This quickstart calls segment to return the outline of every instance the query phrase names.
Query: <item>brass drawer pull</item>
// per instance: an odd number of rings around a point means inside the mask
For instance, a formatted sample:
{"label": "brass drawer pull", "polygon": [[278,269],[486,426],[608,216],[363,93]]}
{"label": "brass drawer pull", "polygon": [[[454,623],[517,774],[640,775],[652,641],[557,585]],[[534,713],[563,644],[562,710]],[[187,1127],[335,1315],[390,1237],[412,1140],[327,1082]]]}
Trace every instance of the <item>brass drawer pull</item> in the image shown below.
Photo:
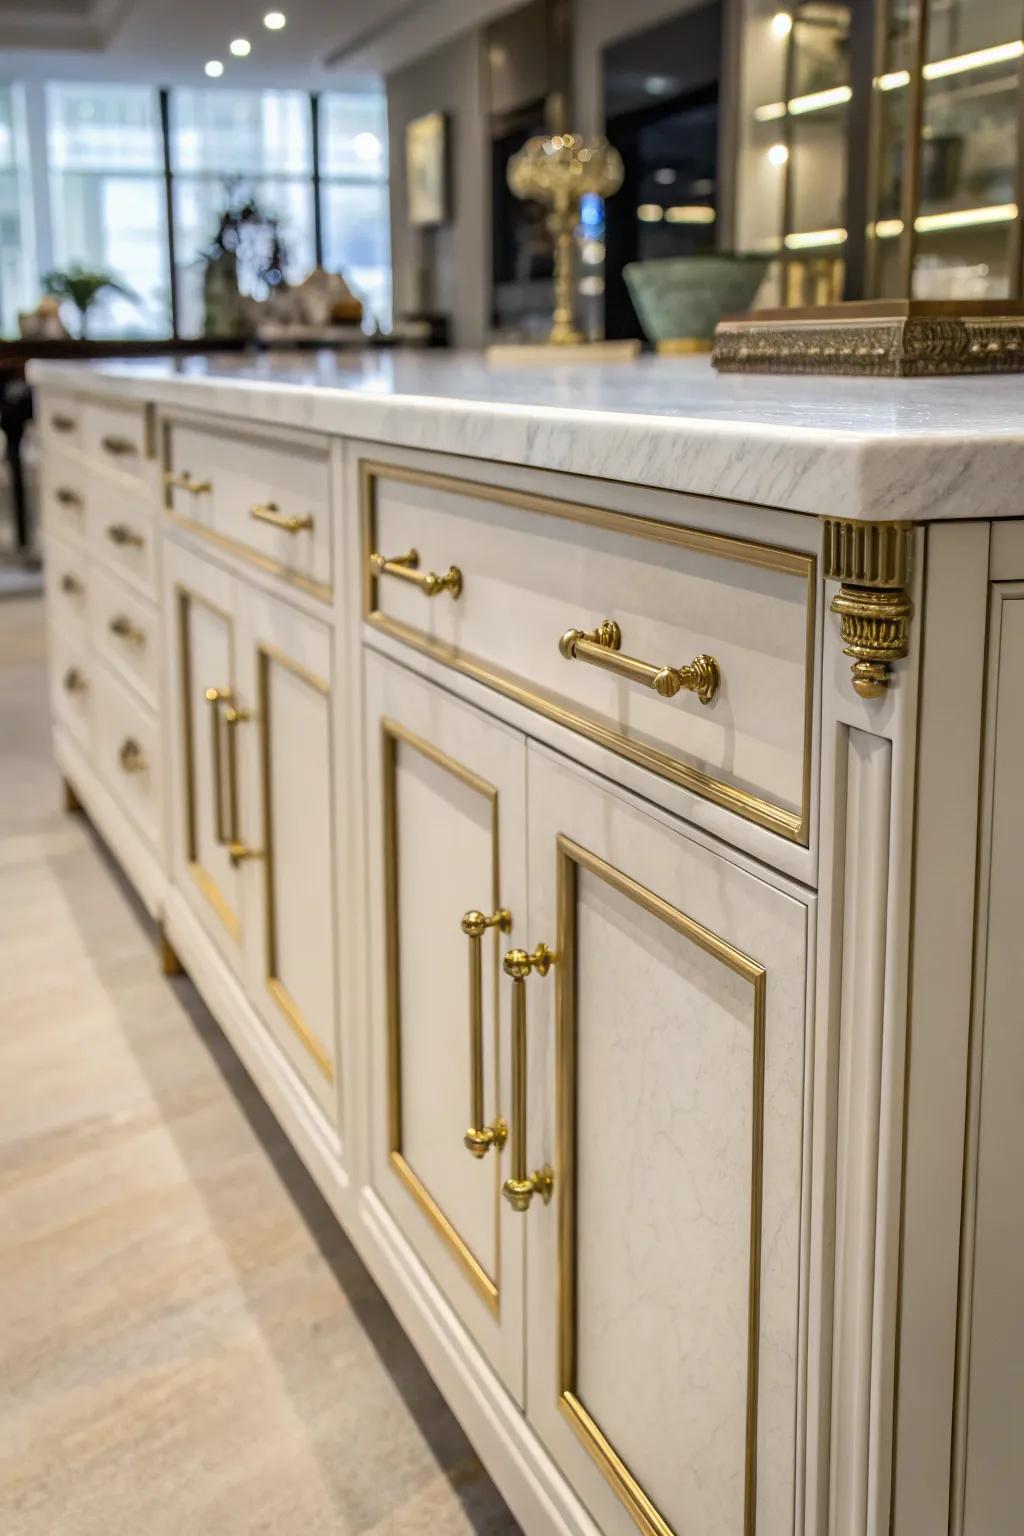
{"label": "brass drawer pull", "polygon": [[141,646],[145,644],[146,636],[144,631],[136,625],[127,615],[120,614],[115,616],[109,621],[108,628],[111,634],[131,644]]}
{"label": "brass drawer pull", "polygon": [[50,418],[51,424],[54,430],[61,433],[68,433],[77,429],[77,420],[71,416],[61,413],[55,413]]}
{"label": "brass drawer pull", "polygon": [[621,632],[618,624],[611,620],[604,620],[591,632],[571,628],[560,638],[559,649],[564,658],[571,660],[584,660],[653,689],[662,697],[669,698],[684,690],[696,693],[701,703],[707,706],[715,697],[720,687],[720,670],[715,657],[701,653],[689,664],[678,667],[654,665],[620,654]]}
{"label": "brass drawer pull", "polygon": [[378,553],[371,553],[369,560],[370,571],[375,577],[388,576],[403,580],[418,587],[428,597],[434,597],[445,591],[450,592],[453,599],[457,599],[462,592],[463,580],[461,570],[453,564],[442,576],[432,572],[419,572],[419,552],[412,548],[407,553],[392,557],[386,557]]}
{"label": "brass drawer pull", "polygon": [[229,840],[229,834],[224,824],[223,763],[221,744],[220,705],[232,702],[233,690],[210,687],[205,690],[204,697],[210,708],[211,744],[211,763],[214,797],[214,840],[221,845],[226,845]]}
{"label": "brass drawer pull", "polygon": [[148,763],[144,753],[137,741],[129,737],[122,743],[118,756],[121,768],[127,773],[144,772],[148,767]]}
{"label": "brass drawer pull", "polygon": [[[227,848],[231,864],[236,867],[245,859],[259,856],[257,851],[246,846],[240,839],[239,826],[238,771],[236,742],[238,724],[252,717],[248,713],[235,707],[233,690],[210,687],[205,690],[205,698],[211,710],[211,762],[214,792],[214,835],[216,842]],[[221,745],[221,723],[222,705],[224,727],[227,739],[227,762],[228,802],[226,816],[224,800],[224,762]]]}
{"label": "brass drawer pull", "polygon": [[83,504],[81,495],[72,489],[65,487],[60,487],[55,490],[55,498],[59,505],[80,510]]}
{"label": "brass drawer pull", "polygon": [[81,595],[84,591],[84,586],[80,579],[70,573],[65,573],[62,577],[60,583],[60,587],[63,592],[69,595]]}
{"label": "brass drawer pull", "polygon": [[120,435],[112,434],[101,437],[101,445],[104,450],[115,457],[123,457],[138,454],[138,445],[131,439]]}
{"label": "brass drawer pull", "polygon": [[511,926],[511,913],[506,909],[500,908],[489,916],[477,910],[467,911],[461,919],[461,929],[469,941],[470,1057],[470,1125],[463,1137],[464,1146],[476,1159],[482,1159],[493,1144],[499,1151],[504,1146],[508,1133],[507,1123],[500,1117],[491,1125],[484,1125],[483,1005],[482,1000],[482,938],[487,929],[495,928],[502,933],[509,933]]}
{"label": "brass drawer pull", "polygon": [[125,546],[142,547],[144,543],[143,536],[124,523],[110,524],[106,529],[107,537],[118,546]]}
{"label": "brass drawer pull", "polygon": [[77,667],[70,667],[63,676],[62,683],[64,690],[69,693],[85,692],[88,686],[85,676]]}
{"label": "brass drawer pull", "polygon": [[267,524],[290,534],[296,534],[302,531],[312,530],[314,523],[311,513],[300,516],[294,514],[288,515],[281,513],[275,502],[250,506],[249,513],[251,519]]}
{"label": "brass drawer pull", "polygon": [[547,1165],[530,1175],[527,1171],[526,1133],[527,1061],[525,981],[533,970],[543,978],[558,958],[546,945],[540,943],[531,954],[519,948],[510,951],[504,956],[503,968],[512,981],[512,1096],[511,1175],[503,1184],[503,1196],[518,1213],[527,1211],[534,1195],[539,1193],[546,1205],[551,1200],[554,1178],[552,1169]]}
{"label": "brass drawer pull", "polygon": [[163,479],[166,487],[184,490],[195,497],[212,491],[212,483],[208,480],[194,479],[188,471],[176,472],[169,471],[164,473]]}

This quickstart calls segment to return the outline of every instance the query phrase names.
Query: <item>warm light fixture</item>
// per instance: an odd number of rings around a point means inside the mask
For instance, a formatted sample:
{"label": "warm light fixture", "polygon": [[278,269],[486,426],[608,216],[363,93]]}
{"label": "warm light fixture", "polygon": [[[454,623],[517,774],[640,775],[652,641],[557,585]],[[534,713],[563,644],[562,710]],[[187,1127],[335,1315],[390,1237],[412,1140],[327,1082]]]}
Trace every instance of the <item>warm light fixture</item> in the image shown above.
{"label": "warm light fixture", "polygon": [[700,225],[714,224],[716,217],[715,209],[706,205],[672,205],[665,210],[664,216],[667,222]]}
{"label": "warm light fixture", "polygon": [[231,54],[237,57],[245,57],[249,55],[251,51],[251,44],[246,38],[237,38],[230,43],[230,50]]}
{"label": "warm light fixture", "polygon": [[874,234],[879,238],[893,238],[902,234],[904,227],[903,219],[898,218],[878,220],[874,226]]}
{"label": "warm light fixture", "polygon": [[637,219],[642,222],[660,222],[664,216],[664,210],[659,204],[648,203],[637,206],[636,213]]}
{"label": "warm light fixture", "polygon": [[925,79],[931,80],[1021,58],[1024,54],[1024,41],[1018,40],[924,64],[921,72]]}
{"label": "warm light fixture", "polygon": [[224,66],[222,62],[218,60],[208,60],[204,66],[204,71],[207,76],[211,78],[218,78],[224,74]]}
{"label": "warm light fixture", "polygon": [[286,17],[284,13],[279,11],[272,11],[265,14],[263,19],[263,23],[266,28],[273,31],[280,30],[284,28],[286,24]]}
{"label": "warm light fixture", "polygon": [[904,87],[910,83],[910,70],[902,69],[881,75],[875,82],[879,90],[888,91]]}
{"label": "warm light fixture", "polygon": [[793,17],[789,12],[780,11],[773,16],[771,22],[771,29],[775,36],[782,39],[788,36],[793,26]]}
{"label": "warm light fixture", "polygon": [[756,121],[767,122],[781,118],[786,115],[786,104],[783,100],[761,105],[755,108],[753,114]]}
{"label": "warm light fixture", "polygon": [[771,164],[775,166],[782,166],[789,160],[789,148],[783,143],[774,143],[768,150],[768,158]]}
{"label": "warm light fixture", "polygon": [[670,167],[664,167],[655,170],[653,174],[653,178],[656,183],[660,185],[671,185],[677,180],[677,174],[676,170]]}
{"label": "warm light fixture", "polygon": [[1007,222],[1011,222],[1018,217],[1017,203],[1006,204],[920,215],[915,220],[915,229],[920,232],[927,232]]}
{"label": "warm light fixture", "polygon": [[792,98],[787,102],[788,110],[791,115],[800,115],[847,103],[851,100],[852,92],[850,87],[844,85]]}
{"label": "warm light fixture", "polygon": [[844,244],[848,236],[846,230],[841,228],[794,232],[786,235],[785,244],[788,249],[797,250]]}

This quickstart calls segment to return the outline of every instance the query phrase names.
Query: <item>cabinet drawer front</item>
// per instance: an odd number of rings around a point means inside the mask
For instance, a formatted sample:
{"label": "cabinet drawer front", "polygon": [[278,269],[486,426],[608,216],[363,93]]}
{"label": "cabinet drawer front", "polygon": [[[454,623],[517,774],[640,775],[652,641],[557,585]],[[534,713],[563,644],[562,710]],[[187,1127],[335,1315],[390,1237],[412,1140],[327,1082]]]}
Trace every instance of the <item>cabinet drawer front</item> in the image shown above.
{"label": "cabinet drawer front", "polygon": [[[668,523],[393,466],[363,463],[361,476],[365,612],[368,621],[685,787],[797,843],[808,842],[816,560],[806,553],[732,539]],[[461,592],[442,586],[431,596],[396,563],[415,549],[418,561],[413,574],[460,572]],[[685,685],[714,677],[708,666],[682,673],[699,657],[713,657],[721,678],[715,695],[707,704]],[[612,644],[560,645],[569,630],[602,637]],[[383,572],[373,555],[395,562]],[[621,657],[645,664],[622,667]]]}
{"label": "cabinet drawer front", "polygon": [[229,545],[246,558],[323,598],[330,594],[332,564],[332,532],[330,512],[329,446],[324,439],[254,435],[224,427],[212,430],[184,421],[165,422],[163,460],[165,505],[174,515]]}
{"label": "cabinet drawer front", "polygon": [[51,619],[67,633],[76,635],[84,642],[88,629],[89,597],[92,583],[84,551],[80,545],[67,543],[50,535],[45,538],[45,569],[47,597]]}
{"label": "cabinet drawer front", "polygon": [[155,606],[94,565],[89,572],[89,619],[94,648],[127,680],[137,687],[152,707],[157,707],[160,648],[157,610]]}
{"label": "cabinet drawer front", "polygon": [[160,758],[161,740],[156,717],[107,667],[100,663],[95,668],[96,693],[94,743],[94,762],[101,776],[153,846],[159,846],[162,764]]}
{"label": "cabinet drawer front", "polygon": [[[501,950],[526,938],[523,737],[399,667],[368,653],[366,662],[374,1026],[373,1180],[394,1218],[510,1392],[523,1401],[522,1260],[525,1232],[499,1193],[511,1150],[495,1142],[478,1158],[463,1142],[468,1128],[485,1131],[509,1119],[508,997],[497,983]],[[491,916],[505,908],[509,915],[505,933],[494,923],[471,944],[461,922],[469,911]]]}
{"label": "cabinet drawer front", "polygon": [[135,480],[142,477],[146,456],[147,439],[145,407],[91,402],[83,406],[82,443],[83,450],[93,462]]}
{"label": "cabinet drawer front", "polygon": [[144,494],[102,483],[97,479],[91,483],[87,512],[87,523],[90,553],[94,563],[101,563],[150,595],[155,595],[155,554],[152,520]]}
{"label": "cabinet drawer front", "polygon": [[93,737],[93,724],[96,705],[95,668],[93,660],[83,637],[67,632],[51,623],[48,633],[51,702],[56,720],[71,733],[86,753],[91,757]]}
{"label": "cabinet drawer front", "polygon": [[528,1414],[607,1536],[632,1536],[636,1523],[650,1536],[793,1532],[797,1445],[804,1069],[807,1014],[808,905],[692,839],[684,825],[652,814],[552,754],[530,746],[528,776],[530,946],[544,942],[555,951],[554,976],[526,981],[531,1074],[528,1169],[551,1166],[556,1211],[528,1211]]}
{"label": "cabinet drawer front", "polygon": [[86,473],[81,460],[54,447],[45,447],[42,463],[42,523],[44,530],[75,541],[84,540],[86,527]]}
{"label": "cabinet drawer front", "polygon": [[36,415],[40,428],[43,447],[47,454],[62,449],[80,450],[82,445],[82,429],[83,407],[81,402],[75,397],[54,392],[45,387],[37,395]]}

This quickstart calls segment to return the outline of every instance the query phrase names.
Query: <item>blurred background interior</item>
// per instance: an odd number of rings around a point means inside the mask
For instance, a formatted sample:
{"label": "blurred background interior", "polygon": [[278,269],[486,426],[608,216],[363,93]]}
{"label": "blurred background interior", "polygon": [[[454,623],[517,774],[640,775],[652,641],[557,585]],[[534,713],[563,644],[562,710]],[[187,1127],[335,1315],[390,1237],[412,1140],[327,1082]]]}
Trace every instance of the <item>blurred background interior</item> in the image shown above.
{"label": "blurred background interior", "polygon": [[1017,0],[642,0],[625,7],[610,0],[380,0],[376,5],[289,0],[283,12],[248,3],[140,0],[0,0],[0,397],[7,463],[0,507],[0,545],[9,583],[34,580],[33,455],[25,361],[33,355],[152,354],[282,346],[354,350],[395,345],[480,348],[496,340],[544,340],[552,312],[553,242],[544,210],[508,190],[507,162],[535,134],[606,135],[623,159],[622,187],[612,198],[584,197],[575,231],[574,301],[582,334],[687,350],[704,347],[722,310],[880,298],[1020,299],[1024,6]]}

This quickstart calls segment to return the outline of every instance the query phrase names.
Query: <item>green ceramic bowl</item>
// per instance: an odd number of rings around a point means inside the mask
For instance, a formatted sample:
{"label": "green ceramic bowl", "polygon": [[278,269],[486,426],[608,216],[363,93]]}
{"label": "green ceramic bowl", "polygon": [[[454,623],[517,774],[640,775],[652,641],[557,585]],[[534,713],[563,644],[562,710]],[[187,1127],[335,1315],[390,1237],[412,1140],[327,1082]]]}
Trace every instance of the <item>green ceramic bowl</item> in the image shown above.
{"label": "green ceramic bowl", "polygon": [[770,265],[768,256],[703,254],[685,257],[657,259],[627,264],[622,272],[647,339],[654,343],[682,340],[710,343],[721,315],[748,309]]}

